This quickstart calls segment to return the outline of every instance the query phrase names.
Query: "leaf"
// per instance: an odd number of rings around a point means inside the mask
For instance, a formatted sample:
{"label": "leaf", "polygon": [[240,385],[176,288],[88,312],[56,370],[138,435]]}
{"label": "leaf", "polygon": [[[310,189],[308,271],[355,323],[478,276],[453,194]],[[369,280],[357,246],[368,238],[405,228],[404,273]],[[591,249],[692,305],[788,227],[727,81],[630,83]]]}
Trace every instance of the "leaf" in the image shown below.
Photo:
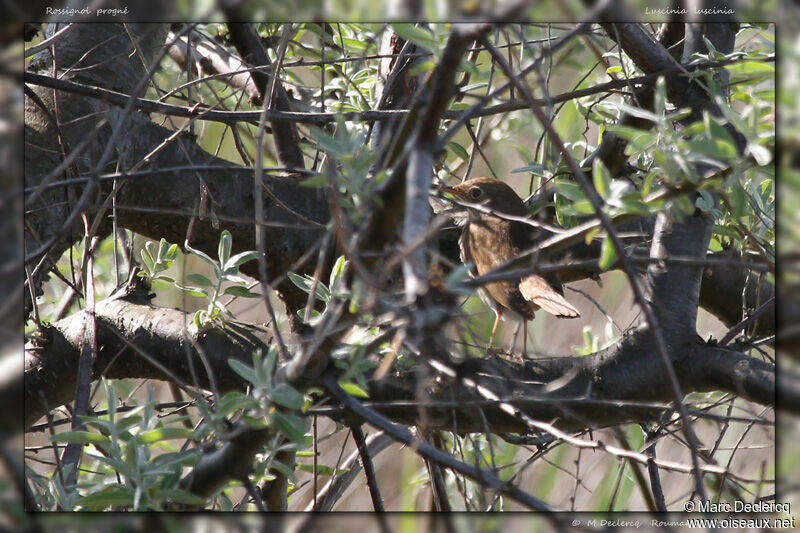
{"label": "leaf", "polygon": [[405,40],[410,42],[429,51],[434,51],[437,47],[437,43],[436,41],[430,32],[411,23],[401,23],[399,24],[392,24],[392,28],[396,34]]}
{"label": "leaf", "polygon": [[226,288],[223,293],[225,295],[229,295],[250,298],[258,298],[262,296],[261,294],[250,291],[247,287],[239,285],[234,285]]}
{"label": "leaf", "polygon": [[625,154],[630,155],[644,151],[651,147],[656,143],[657,139],[656,135],[652,132],[641,130],[628,126],[610,125],[606,129],[631,143],[626,149]]}
{"label": "leaf", "polygon": [[302,409],[304,402],[304,395],[286,383],[282,383],[269,390],[267,395],[270,400],[284,407],[291,409]]}
{"label": "leaf", "polygon": [[687,141],[683,144],[688,152],[702,154],[724,161],[734,158],[739,154],[734,144],[728,140],[716,137],[715,138],[699,137]]}
{"label": "leaf", "polygon": [[106,446],[112,444],[109,438],[94,432],[82,431],[68,431],[51,436],[52,443],[66,443],[89,444],[100,446]]}
{"label": "leaf", "polygon": [[320,129],[315,127],[316,128],[311,128],[312,136],[317,142],[319,149],[329,154],[333,158],[338,160],[348,153],[346,149],[342,145],[342,144],[333,137],[324,132]]}
{"label": "leaf", "polygon": [[98,511],[113,506],[122,506],[131,507],[133,504],[133,499],[134,495],[131,489],[121,485],[116,484],[106,486],[97,492],[78,499],[75,504],[86,510]]}
{"label": "leaf", "polygon": [[459,158],[465,162],[469,162],[469,155],[467,151],[464,147],[454,141],[450,141],[446,143],[448,148],[456,154]]}
{"label": "leaf", "polygon": [[310,292],[311,288],[311,283],[309,279],[303,276],[298,275],[292,272],[287,272],[287,275],[292,283],[299,288],[305,292]]}
{"label": "leaf", "polygon": [[745,214],[747,203],[747,197],[744,188],[738,182],[733,185],[730,197],[730,201],[734,217],[739,218]]}
{"label": "leaf", "polygon": [[230,358],[228,360],[228,364],[234,372],[235,372],[244,379],[254,384],[254,385],[258,385],[255,373],[255,369],[236,359]]}
{"label": "leaf", "polygon": [[289,439],[296,442],[304,442],[305,426],[302,419],[295,415],[287,414],[276,411],[271,414],[271,418],[274,425],[276,427]]}
{"label": "leaf", "polygon": [[[639,107],[623,104],[619,105],[621,110],[634,117],[644,119],[654,123],[658,123],[659,119],[658,115],[648,110]],[[614,128],[627,128],[627,126],[613,126]],[[612,126],[609,126],[610,129]]]}
{"label": "leaf", "polygon": [[[324,476],[332,476],[335,472],[337,476],[338,475],[348,472],[351,469],[347,468],[341,468],[336,470],[332,467],[327,465],[317,464],[316,467],[316,474]],[[297,463],[297,468],[302,471],[313,473],[314,471],[314,464]]]}
{"label": "leaf", "polygon": [[230,271],[235,268],[237,272],[241,265],[250,261],[255,260],[259,258],[259,253],[253,250],[249,250],[237,254],[231,257],[224,265],[224,269],[226,273]]}
{"label": "leaf", "polygon": [[[245,409],[254,409],[259,407],[259,403],[253,397],[238,391],[233,391],[225,394],[221,399],[217,401],[216,407],[217,411],[220,415],[228,415],[236,411],[239,411]],[[250,372],[252,376],[252,368]]]}
{"label": "leaf", "polygon": [[192,282],[202,286],[208,287],[212,287],[215,285],[207,277],[201,274],[197,273],[192,273],[187,275],[187,279]]}
{"label": "leaf", "polygon": [[544,176],[546,175],[547,170],[545,166],[539,163],[531,163],[523,167],[519,167],[511,171],[511,173],[524,173],[529,172],[535,175]]}
{"label": "leaf", "polygon": [[149,444],[165,440],[182,439],[194,439],[194,430],[188,428],[170,427],[166,427],[149,430],[141,433],[136,436],[137,441],[142,444]]}
{"label": "leaf", "polygon": [[586,197],[584,192],[580,185],[571,181],[564,179],[558,179],[553,182],[553,187],[558,195],[562,196],[574,202],[585,201]]}
{"label": "leaf", "polygon": [[367,392],[357,384],[350,382],[341,382],[341,380],[338,384],[344,391],[352,396],[356,397],[365,398],[370,398]]}
{"label": "leaf", "polygon": [[224,230],[221,234],[219,242],[218,249],[219,264],[222,265],[226,264],[230,256],[232,245],[232,238],[231,234],[228,230]]}
{"label": "leaf", "polygon": [[[287,275],[292,283],[308,294],[311,290],[313,285],[313,279],[308,276],[300,276],[292,272],[287,272]],[[330,293],[322,282],[318,282],[316,286],[315,297],[320,300],[327,303],[330,299]]]}
{"label": "leaf", "polygon": [[149,240],[145,245],[145,249],[149,255],[151,259],[153,264],[157,263],[157,259],[158,255],[155,246],[155,242]]}
{"label": "leaf", "polygon": [[769,149],[763,146],[759,145],[755,143],[748,143],[746,148],[746,152],[753,156],[759,166],[763,166],[769,164],[772,159],[772,154]]}
{"label": "leaf", "polygon": [[147,250],[144,248],[140,250],[140,254],[148,274],[152,276],[155,272],[154,265],[154,260]]}
{"label": "leaf", "polygon": [[219,278],[221,274],[220,269],[220,265],[204,252],[200,250],[192,248],[187,241],[184,244],[184,248],[191,253],[198,256],[204,261],[213,267],[217,276]]}
{"label": "leaf", "polygon": [[714,208],[716,203],[712,195],[709,191],[702,189],[698,190],[699,195],[696,199],[695,206],[703,212],[706,213],[710,213]]}
{"label": "leaf", "polygon": [[[112,469],[126,477],[132,478],[137,476],[137,474],[129,464],[120,458],[87,453],[86,456],[94,460],[109,466]],[[129,446],[129,450],[133,450],[135,446]]]}
{"label": "leaf", "polygon": [[162,237],[159,242],[158,257],[158,263],[168,261],[169,258],[167,256],[170,246],[170,244]]}
{"label": "leaf", "polygon": [[654,111],[658,114],[662,115],[666,113],[666,104],[667,100],[665,76],[659,76],[656,83],[656,87],[654,93]]}
{"label": "leaf", "polygon": [[596,235],[602,230],[598,227],[587,231],[584,237],[584,241],[587,246],[591,245],[593,239],[595,235]]}
{"label": "leaf", "polygon": [[197,287],[185,286],[177,282],[175,284],[176,287],[190,295],[201,298],[209,298],[209,293],[204,289]]}
{"label": "leaf", "polygon": [[601,251],[598,265],[601,271],[605,271],[612,267],[616,262],[618,258],[617,252],[610,237],[606,236],[603,241],[601,247]]}
{"label": "leaf", "polygon": [[177,258],[179,250],[179,248],[177,244],[172,244],[167,251],[164,257],[168,260],[173,261]]}
{"label": "leaf", "polygon": [[347,265],[347,261],[344,255],[340,255],[337,259],[331,271],[329,278],[329,287],[332,291],[338,282],[343,276]]}
{"label": "leaf", "polygon": [[775,72],[772,64],[764,62],[748,60],[727,65],[725,68],[730,72],[732,79],[736,78],[740,79],[745,77],[751,83],[765,79],[774,79]]}
{"label": "leaf", "polygon": [[593,180],[595,188],[600,196],[607,199],[610,192],[611,178],[610,173],[606,166],[600,158],[595,158],[593,165]]}

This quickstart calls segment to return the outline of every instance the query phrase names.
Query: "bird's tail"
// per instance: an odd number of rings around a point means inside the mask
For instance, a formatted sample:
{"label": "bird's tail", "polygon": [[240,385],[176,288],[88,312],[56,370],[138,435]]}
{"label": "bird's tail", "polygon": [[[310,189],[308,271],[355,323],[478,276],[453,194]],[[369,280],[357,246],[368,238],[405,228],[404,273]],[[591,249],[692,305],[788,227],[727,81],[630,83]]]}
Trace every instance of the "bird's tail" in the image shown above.
{"label": "bird's tail", "polygon": [[532,275],[520,281],[519,288],[525,299],[547,312],[559,318],[576,318],[580,316],[579,311],[571,304],[543,278],[537,275]]}

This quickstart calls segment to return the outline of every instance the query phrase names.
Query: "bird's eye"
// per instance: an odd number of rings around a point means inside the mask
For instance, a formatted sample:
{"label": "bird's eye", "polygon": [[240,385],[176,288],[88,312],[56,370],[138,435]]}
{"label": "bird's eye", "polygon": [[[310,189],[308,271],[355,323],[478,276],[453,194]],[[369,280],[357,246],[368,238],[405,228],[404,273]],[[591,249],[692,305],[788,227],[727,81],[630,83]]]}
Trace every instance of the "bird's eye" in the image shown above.
{"label": "bird's eye", "polygon": [[475,187],[471,189],[470,188],[469,194],[472,199],[479,199],[482,195],[482,191],[479,187]]}

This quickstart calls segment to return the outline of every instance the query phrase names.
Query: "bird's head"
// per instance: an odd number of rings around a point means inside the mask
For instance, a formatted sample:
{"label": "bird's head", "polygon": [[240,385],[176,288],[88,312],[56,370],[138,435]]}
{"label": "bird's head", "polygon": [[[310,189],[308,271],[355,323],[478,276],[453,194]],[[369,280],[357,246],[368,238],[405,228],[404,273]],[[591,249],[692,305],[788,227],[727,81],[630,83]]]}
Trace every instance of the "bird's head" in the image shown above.
{"label": "bird's head", "polygon": [[451,194],[459,200],[469,204],[477,204],[484,208],[476,211],[486,214],[490,211],[502,214],[518,216],[527,216],[528,212],[522,200],[509,185],[502,181],[492,178],[481,177],[468,180],[454,187],[442,187],[443,191]]}

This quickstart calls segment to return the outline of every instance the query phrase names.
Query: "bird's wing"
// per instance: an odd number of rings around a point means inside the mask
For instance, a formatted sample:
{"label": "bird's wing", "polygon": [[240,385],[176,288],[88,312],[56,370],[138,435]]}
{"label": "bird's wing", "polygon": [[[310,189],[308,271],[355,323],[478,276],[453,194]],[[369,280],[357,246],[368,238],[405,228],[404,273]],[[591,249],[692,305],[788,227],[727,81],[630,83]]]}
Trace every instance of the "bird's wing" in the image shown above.
{"label": "bird's wing", "polygon": [[551,314],[561,318],[575,318],[580,316],[578,310],[573,306],[555,289],[542,277],[534,274],[533,274],[522,279],[519,284],[519,289],[525,299],[542,309]]}

